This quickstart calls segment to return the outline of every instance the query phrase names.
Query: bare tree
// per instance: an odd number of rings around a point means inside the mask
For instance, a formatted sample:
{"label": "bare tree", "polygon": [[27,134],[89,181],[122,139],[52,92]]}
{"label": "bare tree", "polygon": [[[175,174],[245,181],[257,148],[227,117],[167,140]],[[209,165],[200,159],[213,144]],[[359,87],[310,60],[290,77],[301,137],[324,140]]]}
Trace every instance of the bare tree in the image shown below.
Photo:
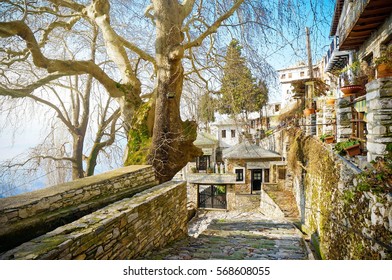
{"label": "bare tree", "polygon": [[[97,116],[96,129],[92,147],[87,151],[85,144],[86,133],[94,113],[90,108],[94,83],[93,75],[76,75],[51,81],[30,93],[20,95],[26,99],[31,99],[54,112],[57,118],[49,118],[61,121],[61,125],[56,121],[52,121],[52,128],[43,142],[32,149],[24,160],[20,161],[19,157],[6,163],[1,166],[5,169],[30,166],[30,170],[37,170],[37,162],[45,165],[52,182],[60,183],[67,180],[67,167],[71,165],[72,179],[93,175],[96,166],[99,153],[105,148],[113,144],[119,128],[118,121],[120,117],[120,109],[112,102],[112,98],[108,97],[102,98],[99,102],[95,114]],[[91,61],[94,63],[97,49],[97,29],[93,29],[91,36],[84,45],[90,47]],[[67,37],[59,38],[68,56],[74,59],[77,54],[69,45]],[[58,171],[55,175],[48,166],[57,167]],[[65,134],[64,131],[68,131],[70,137],[58,137]],[[100,91],[97,85],[95,89],[96,95]],[[86,170],[82,167],[85,160]],[[17,108],[14,106],[17,115]]]}

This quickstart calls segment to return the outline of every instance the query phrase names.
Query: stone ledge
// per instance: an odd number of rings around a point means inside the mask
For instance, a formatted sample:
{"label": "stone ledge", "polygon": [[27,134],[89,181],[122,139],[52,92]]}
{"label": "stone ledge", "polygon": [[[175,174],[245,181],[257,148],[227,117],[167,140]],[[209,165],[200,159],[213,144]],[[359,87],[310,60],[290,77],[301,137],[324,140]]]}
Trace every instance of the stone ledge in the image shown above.
{"label": "stone ledge", "polygon": [[31,192],[18,195],[10,197],[0,199],[0,212],[6,209],[11,208],[15,208],[20,207],[26,204],[31,202],[40,200],[44,197],[49,197],[72,190],[74,190],[93,185],[100,183],[104,181],[111,180],[118,177],[127,176],[128,174],[147,169],[152,169],[152,167],[148,165],[137,165],[133,166],[129,166],[120,168],[100,174],[76,180],[62,184],[45,188]]}
{"label": "stone ledge", "polygon": [[176,239],[186,235],[187,229],[186,189],[185,182],[167,182],[139,193],[131,198],[127,198],[107,206],[97,211],[36,238],[0,255],[0,259],[127,259],[142,255],[154,248],[158,248]]}
{"label": "stone ledge", "polygon": [[9,249],[40,235],[52,230],[58,226],[75,220],[109,204],[142,191],[158,184],[152,166],[129,166],[86,178],[36,191],[12,197],[0,199],[0,252]]}

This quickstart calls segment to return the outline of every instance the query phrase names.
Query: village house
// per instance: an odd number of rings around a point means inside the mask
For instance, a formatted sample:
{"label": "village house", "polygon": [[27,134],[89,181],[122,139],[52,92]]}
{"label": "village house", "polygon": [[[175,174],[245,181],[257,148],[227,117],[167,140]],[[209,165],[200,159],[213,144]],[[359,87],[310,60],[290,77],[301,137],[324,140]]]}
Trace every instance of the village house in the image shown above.
{"label": "village house", "polygon": [[282,175],[278,176],[280,171],[276,167],[280,164],[282,159],[280,155],[274,152],[266,150],[257,145],[245,141],[223,151],[224,169],[223,173],[214,173],[210,174],[204,173],[196,173],[188,174],[187,178],[189,195],[188,200],[198,208],[215,209],[238,210],[247,207],[258,208],[260,203],[260,193],[262,188],[262,184],[278,180]]}

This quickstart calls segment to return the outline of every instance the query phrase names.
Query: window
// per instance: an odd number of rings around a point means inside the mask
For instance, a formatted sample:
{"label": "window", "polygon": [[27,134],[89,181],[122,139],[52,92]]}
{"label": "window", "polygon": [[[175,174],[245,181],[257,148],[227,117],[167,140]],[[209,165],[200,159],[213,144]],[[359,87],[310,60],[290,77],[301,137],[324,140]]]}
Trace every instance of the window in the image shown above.
{"label": "window", "polygon": [[289,73],[288,76],[288,78],[292,78],[292,73]]}
{"label": "window", "polygon": [[269,175],[269,171],[271,170],[267,169],[264,169],[264,181],[265,183],[269,183],[270,182],[269,178],[270,180]]}
{"label": "window", "polygon": [[278,112],[280,109],[280,105],[275,105],[275,112]]}
{"label": "window", "polygon": [[283,180],[286,178],[286,168],[284,167],[278,167],[278,179]]}
{"label": "window", "polygon": [[226,130],[222,130],[222,138],[226,138]]}
{"label": "window", "polygon": [[236,182],[242,182],[246,181],[244,179],[244,168],[235,168],[236,180]]}
{"label": "window", "polygon": [[235,130],[231,130],[231,138],[235,138],[236,136],[236,131]]}
{"label": "window", "polygon": [[[352,109],[352,116],[351,125],[352,131],[351,138],[353,138],[363,141],[361,142],[366,142],[367,135],[366,124],[364,117],[365,113],[363,112],[358,112],[354,109]],[[366,100],[365,100],[361,102],[365,104]]]}
{"label": "window", "polygon": [[300,77],[304,77],[305,74],[304,71],[301,71],[300,73]]}
{"label": "window", "polygon": [[281,77],[281,79],[285,79],[286,78],[286,74],[282,74]]}

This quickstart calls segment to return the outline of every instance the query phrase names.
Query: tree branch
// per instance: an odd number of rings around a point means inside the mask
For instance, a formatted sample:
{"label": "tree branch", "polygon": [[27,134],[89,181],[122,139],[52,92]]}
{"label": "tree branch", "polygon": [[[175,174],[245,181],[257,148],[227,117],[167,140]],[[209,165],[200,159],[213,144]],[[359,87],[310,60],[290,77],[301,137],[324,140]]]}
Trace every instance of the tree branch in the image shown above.
{"label": "tree branch", "polygon": [[156,63],[156,62],[154,57],[142,50],[135,45],[128,41],[122,37],[118,35],[118,37],[120,41],[124,46],[125,47],[136,53],[140,58],[153,64],[155,70],[157,66]]}
{"label": "tree branch", "polygon": [[32,55],[34,64],[38,67],[46,69],[49,73],[62,72],[64,77],[66,75],[90,74],[103,85],[112,97],[119,97],[124,96],[124,92],[120,88],[119,84],[113,80],[98,66],[94,62],[90,61],[60,60],[54,60],[46,58],[42,53],[32,31],[24,22],[18,21],[14,21],[12,22],[0,22],[0,37],[6,38],[7,37],[18,36],[25,40],[26,44]]}
{"label": "tree branch", "polygon": [[182,5],[181,14],[182,19],[185,19],[191,12],[193,8],[195,1],[196,0],[184,0],[181,5]]}
{"label": "tree branch", "polygon": [[230,17],[239,7],[245,0],[237,0],[229,10],[221,16],[197,38],[194,40],[185,44],[183,49],[188,49],[194,47],[200,46],[205,38],[210,35],[214,33],[215,33],[222,23],[224,21]]}
{"label": "tree branch", "polygon": [[125,84],[131,84],[135,89],[140,89],[141,85],[135,74],[132,70],[130,62],[124,47],[122,38],[115,32],[110,23],[110,19],[109,15],[110,7],[108,0],[103,0],[101,1],[93,1],[85,10],[86,15],[98,25],[101,31],[104,38],[105,43],[107,47],[107,52],[109,56],[114,62],[120,70],[121,75],[123,80]]}
{"label": "tree branch", "polygon": [[29,96],[34,90],[47,84],[52,81],[64,76],[66,75],[63,73],[59,73],[55,72],[57,73],[52,73],[43,78],[40,79],[33,83],[23,88],[14,89],[5,87],[1,84],[0,85],[0,95],[5,96],[9,96],[13,98],[21,98]]}

